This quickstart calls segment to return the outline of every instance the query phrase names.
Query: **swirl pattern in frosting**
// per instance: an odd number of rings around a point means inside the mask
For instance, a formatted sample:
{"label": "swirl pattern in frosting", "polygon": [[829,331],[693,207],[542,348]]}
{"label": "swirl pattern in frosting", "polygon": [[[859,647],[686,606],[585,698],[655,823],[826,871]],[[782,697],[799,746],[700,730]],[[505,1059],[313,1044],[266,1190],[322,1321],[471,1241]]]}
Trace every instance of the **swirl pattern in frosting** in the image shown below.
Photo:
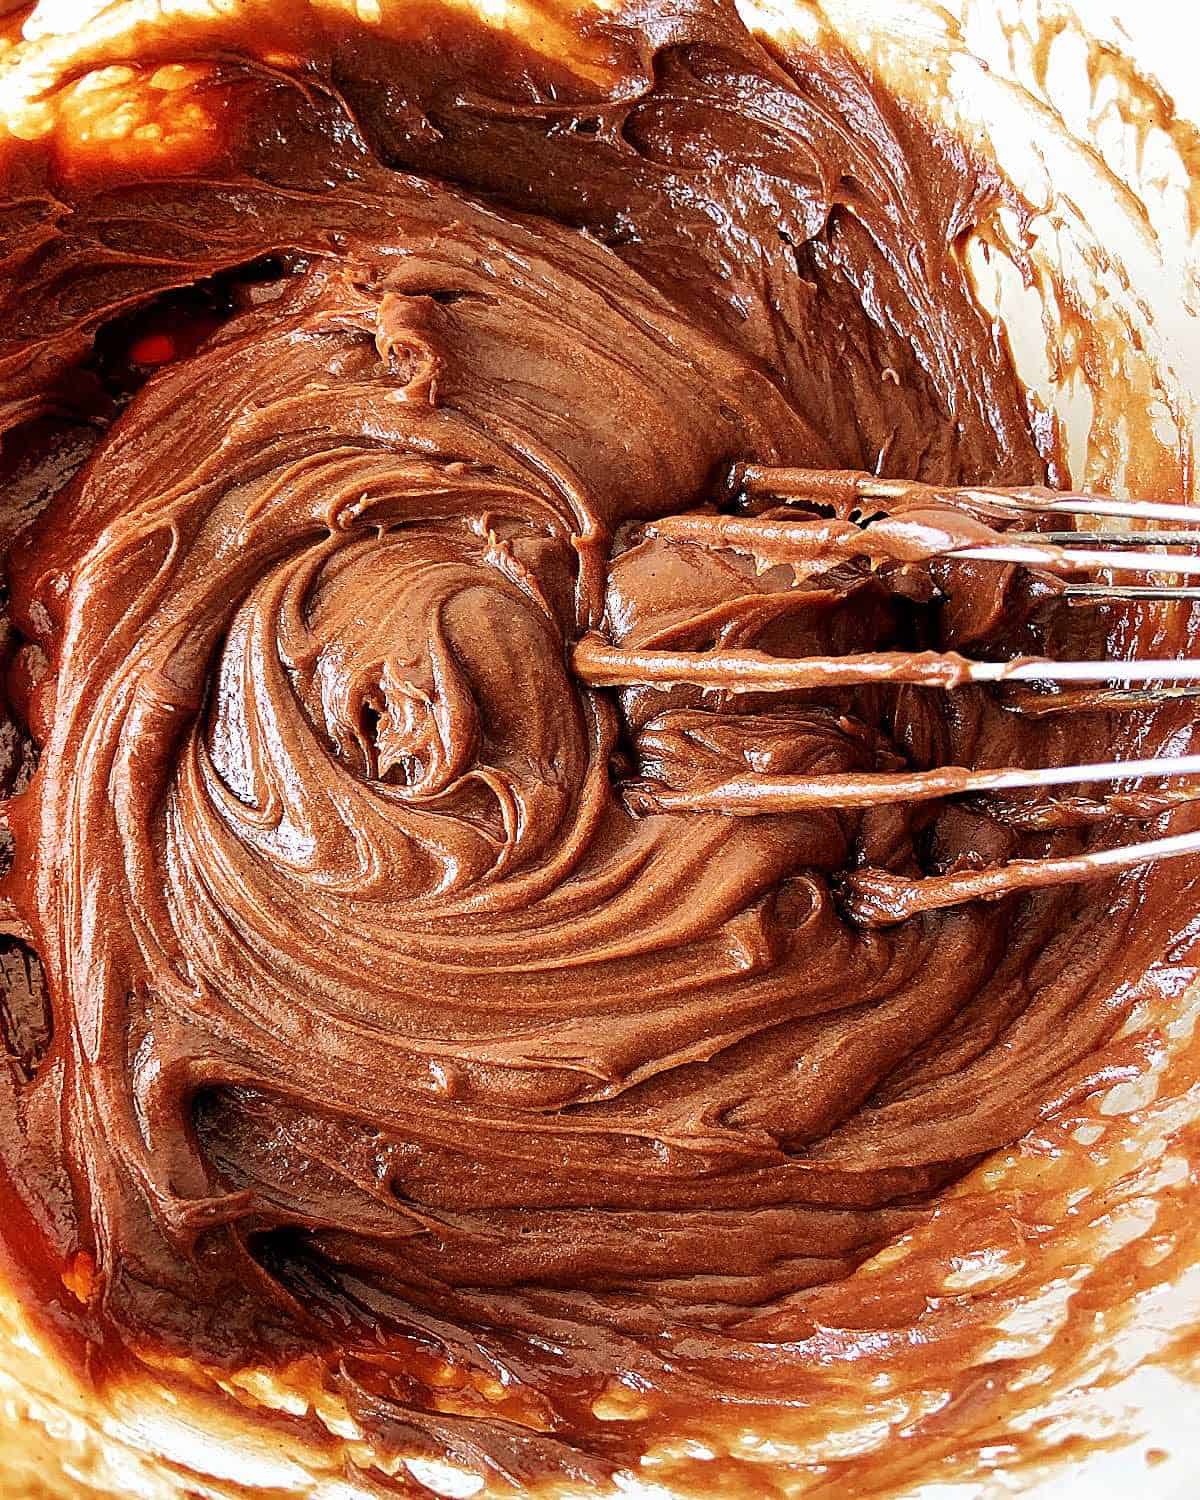
{"label": "swirl pattern in frosting", "polygon": [[[181,46],[186,92],[227,123],[202,165],[68,175],[38,148],[14,148],[1,394],[25,466],[10,531],[13,725],[28,723],[38,769],[10,801],[9,925],[44,966],[54,1034],[5,1109],[5,1172],[51,1263],[69,1263],[89,1342],[137,1359],[165,1351],[219,1369],[313,1352],[374,1435],[523,1479],[548,1471],[597,1477],[640,1441],[639,1423],[598,1424],[593,1402],[620,1377],[662,1413],[787,1403],[804,1374],[812,1290],[834,1283],[933,1209],[943,1186],[1106,1070],[1095,1049],[1116,1027],[1140,962],[1129,934],[1169,931],[1169,908],[1145,919],[1145,883],[1005,898],[871,930],[846,912],[839,882],[858,867],[939,871],[1113,837],[1113,807],[956,802],[744,817],[638,810],[620,792],[632,774],[678,787],[730,767],[789,773],[1078,759],[1081,744],[1169,743],[1178,713],[1024,715],[990,695],[882,687],[766,698],[707,689],[590,689],[571,672],[571,646],[591,631],[632,646],[754,646],[787,657],[893,647],[1113,649],[1104,618],[1063,614],[1051,582],[963,564],[793,573],[643,532],[648,520],[714,505],[733,462],[863,467],[948,483],[1040,481],[1059,472],[1056,449],[973,298],[954,243],[1004,188],[956,143],[938,140],[831,50],[778,57],[719,6],[609,21],[602,88],[476,36],[454,79],[409,44],[323,34],[305,70],[266,62],[249,34]],[[145,316],[165,316],[182,357],[122,387],[104,353]],[[191,287],[221,312],[186,327],[177,290]],[[462,1394],[467,1378],[500,1382],[492,1403]],[[449,1405],[430,1371],[457,1371]]]}

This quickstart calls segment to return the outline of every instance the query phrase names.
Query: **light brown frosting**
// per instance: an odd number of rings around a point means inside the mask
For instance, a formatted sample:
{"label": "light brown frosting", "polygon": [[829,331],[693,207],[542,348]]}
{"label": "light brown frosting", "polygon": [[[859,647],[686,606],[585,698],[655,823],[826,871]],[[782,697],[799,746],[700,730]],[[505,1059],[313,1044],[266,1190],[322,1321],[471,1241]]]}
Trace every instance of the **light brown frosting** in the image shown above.
{"label": "light brown frosting", "polygon": [[[844,513],[817,558],[770,564],[647,523],[716,506],[732,463],[822,465],[962,484],[1036,483],[1062,476],[1059,453],[972,296],[955,243],[1006,188],[997,176],[880,92],[832,46],[783,56],[750,36],[727,6],[633,7],[594,26],[605,79],[586,83],[456,14],[416,44],[331,30],[302,58],[268,58],[250,30],[193,60],[181,91],[221,125],[196,163],[66,172],[42,144],[9,145],[0,354],[11,610],[5,1038],[14,1060],[0,1112],[7,1248],[41,1311],[98,1378],[169,1355],[219,1368],[311,1358],[379,1445],[426,1451],[518,1485],[550,1474],[598,1482],[659,1436],[786,1408],[833,1358],[863,1381],[916,1353],[919,1307],[860,1299],[827,1334],[841,1278],[905,1229],[937,1223],[945,1187],[1062,1102],[1123,1074],[1101,1051],[1137,995],[1191,967],[1195,896],[1189,867],[868,924],[847,893],[886,884],[1193,827],[1190,809],[1134,799],[953,799],[924,803],[729,815],[688,805],[688,790],[737,778],[1090,760],[1180,747],[1187,703],[1128,710],[891,684],[768,695],[686,687],[585,687],[571,669],[575,646],[595,636],[635,650],[756,649],[783,658],[884,650],[1091,655],[1183,648],[1189,617],[1067,609],[1052,578],[984,564],[930,561],[946,534],[983,534],[996,518],[922,514],[872,568],[846,562]],[[638,1394],[631,1421],[600,1422],[594,1406],[615,1381]]]}

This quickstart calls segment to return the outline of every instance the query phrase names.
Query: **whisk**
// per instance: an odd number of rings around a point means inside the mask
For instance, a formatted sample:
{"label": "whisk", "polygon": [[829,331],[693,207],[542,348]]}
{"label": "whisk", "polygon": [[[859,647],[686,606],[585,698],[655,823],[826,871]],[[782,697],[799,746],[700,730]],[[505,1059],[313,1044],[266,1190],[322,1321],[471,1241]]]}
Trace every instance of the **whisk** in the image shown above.
{"label": "whisk", "polygon": [[[729,513],[677,514],[646,525],[646,535],[744,554],[761,569],[790,564],[797,575],[865,561],[874,568],[947,559],[1022,566],[1061,578],[1060,594],[1068,600],[1156,601],[1172,606],[1200,599],[1200,505],[1120,500],[1040,488],[939,487],[856,472],[739,465],[728,474]],[[1200,695],[1200,658],[1068,661],[1025,656],[1003,661],[974,660],[952,651],[877,652],[784,659],[756,649],[665,650],[624,648],[592,632],[573,651],[574,673],[592,687],[691,686],[755,694],[892,683],[950,691],[968,684],[1043,684],[1085,693],[1089,708],[1152,706],[1169,697]],[[1039,788],[1167,780],[1200,776],[1200,754],[1033,768],[944,766],[933,769],[800,775],[736,774],[680,790],[642,781],[626,786],[627,801],[640,813],[682,808],[738,816],[919,801]],[[1200,832],[1186,832],[1070,856],[1015,859],[990,867],[915,878],[872,868],[848,876],[843,893],[850,910],[867,925],[888,925],[922,912],[1026,890],[1103,878],[1157,861],[1200,854]],[[1133,816],[1152,816],[1200,794],[1176,786],[1112,796],[1111,810]],[[1053,523],[1054,516],[1125,524],[1098,530],[1017,529]],[[1139,575],[1136,583],[1114,582],[1112,576]]]}

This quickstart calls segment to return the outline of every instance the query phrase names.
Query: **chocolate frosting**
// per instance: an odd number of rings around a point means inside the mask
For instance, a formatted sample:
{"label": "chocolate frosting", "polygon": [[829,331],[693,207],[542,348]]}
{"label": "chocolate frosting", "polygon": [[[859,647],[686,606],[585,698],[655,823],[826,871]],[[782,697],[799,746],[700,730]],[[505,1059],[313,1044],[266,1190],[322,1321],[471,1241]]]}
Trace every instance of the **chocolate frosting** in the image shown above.
{"label": "chocolate frosting", "polygon": [[[645,523],[720,506],[732,463],[858,468],[947,484],[1041,482],[1063,476],[1054,434],[1015,378],[1006,344],[976,306],[957,246],[1006,191],[996,174],[884,95],[827,38],[784,55],[748,34],[730,6],[627,7],[579,34],[589,66],[550,63],[480,22],[413,9],[410,36],[316,25],[288,52],[230,19],[165,42],[124,81],[148,109],[195,110],[196,133],[175,155],[8,143],[0,350],[10,601],[6,1041],[16,1059],[0,1126],[10,1243],[38,1302],[104,1368],[180,1355],[214,1368],[313,1355],[376,1442],[448,1456],[518,1482],[551,1472],[598,1477],[683,1418],[785,1406],[802,1389],[817,1293],[934,1210],[944,1187],[1059,1101],[1111,1076],[1098,1050],[1190,906],[1191,872],[1011,896],[870,927],[846,900],[848,876],[949,874],[1189,826],[1169,800],[1008,797],[729,815],[689,804],[688,789],[741,777],[1069,762],[1176,744],[1185,711],[880,683],[779,695],[680,687],[586,687],[572,671],[572,647],[592,635],[632,649],[756,649],[786,658],[885,649],[1095,655],[1179,644],[1151,609],[1069,610],[1048,575],[925,556],[771,564]],[[631,1421],[600,1422],[594,1404],[615,1378],[640,1394]],[[870,1299],[860,1303],[861,1369],[872,1361]]]}

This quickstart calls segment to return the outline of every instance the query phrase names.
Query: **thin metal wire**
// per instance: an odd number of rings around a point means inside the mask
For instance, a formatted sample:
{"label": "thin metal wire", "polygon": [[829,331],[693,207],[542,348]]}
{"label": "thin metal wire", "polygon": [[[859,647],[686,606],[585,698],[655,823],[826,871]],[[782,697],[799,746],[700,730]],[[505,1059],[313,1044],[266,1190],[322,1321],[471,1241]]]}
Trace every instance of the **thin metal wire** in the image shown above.
{"label": "thin metal wire", "polygon": [[866,926],[892,926],[921,913],[1060,884],[1073,884],[1103,879],[1159,861],[1200,855],[1200,833],[1193,832],[1072,856],[1011,860],[987,870],[939,876],[907,877],[880,870],[854,872],[847,880],[846,907],[856,918]]}
{"label": "thin metal wire", "polygon": [[1033,543],[1077,544],[1083,539],[1102,543],[1104,547],[1151,546],[1200,546],[1200,530],[1167,529],[1155,530],[1138,529],[1129,531],[1112,531],[1108,530],[1087,532],[1073,531],[1021,532],[1009,531],[1004,533],[1006,540]]}
{"label": "thin metal wire", "polygon": [[952,652],[879,652],[837,656],[816,656],[790,660],[756,650],[679,651],[625,648],[608,644],[600,635],[590,634],[580,641],[573,651],[573,668],[578,678],[596,687],[690,685],[736,693],[783,693],[822,687],[845,687],[874,683],[893,683],[949,689],[972,683],[1042,682],[1115,684],[1200,680],[1200,659],[1062,662],[1046,658],[1023,658],[1002,662],[975,661]]}
{"label": "thin metal wire", "polygon": [[[1160,579],[1200,578],[1200,555],[1175,555],[1170,549],[1200,547],[1200,506],[1171,502],[1126,501],[1038,489],[942,488],[860,474],[746,465],[730,475],[730,496],[805,502],[817,512],[803,522],[703,515],[668,518],[647,528],[664,536],[728,547],[763,560],[841,561],[856,556],[902,562],[908,540],[894,527],[871,538],[871,522],[855,526],[836,517],[871,501],[973,506],[993,511],[1177,523],[1174,530],[1010,531],[994,542],[946,550],[938,556],[1028,566],[1052,572],[1144,573]],[[755,650],[673,651],[622,647],[593,634],[579,641],[572,654],[575,673],[594,687],[693,685],[740,695],[891,682],[951,691],[967,684],[1098,684],[1081,706],[1096,711],[1200,695],[1200,659],[1073,661],[1025,658],[1001,662],[975,661],[952,652],[876,652],[786,660]],[[680,789],[638,780],[625,786],[630,807],[647,813],[683,809],[743,817],[818,807],[855,807],[1062,786],[1200,777],[1200,754],[1038,768],[939,767],[929,771],[870,772],[776,777],[748,773]],[[867,925],[888,925],[927,911],[1054,885],[1105,878],[1161,860],[1200,855],[1200,832],[1188,832],[1073,856],[1010,860],[990,869],[914,878],[882,870],[859,871],[846,880],[846,907]],[[1200,601],[1200,587],[1156,581],[1130,585],[1068,582],[1060,594],[1067,601]],[[1200,790],[1165,789],[1146,795],[1157,816],[1164,801],[1191,801]],[[1042,708],[1027,711],[1055,712],[1055,696]]]}
{"label": "thin metal wire", "polygon": [[1133,519],[1200,523],[1200,506],[1176,502],[1117,500],[1083,493],[1054,491],[1037,487],[994,489],[978,486],[953,487],[935,486],[913,481],[885,479],[865,473],[749,465],[741,465],[732,472],[727,486],[731,493],[757,497],[793,498],[822,504],[845,498],[884,500],[924,499],[932,503],[962,501],[979,506],[996,506],[1023,511]]}
{"label": "thin metal wire", "polygon": [[933,800],[991,792],[1146,779],[1200,776],[1200,755],[1040,768],[1004,767],[979,771],[953,765],[925,771],[851,772],[839,774],[766,776],[758,775],[735,776],[703,785],[676,790],[635,782],[635,794],[642,807],[718,812],[733,816],[827,808],[860,807]]}
{"label": "thin metal wire", "polygon": [[1102,548],[1061,547],[1061,560],[1050,555],[1050,549],[1029,545],[1010,546],[1002,543],[950,550],[943,555],[949,558],[1005,562],[1058,571],[1063,569],[1072,570],[1099,569],[1112,572],[1148,572],[1179,576],[1200,577],[1200,557],[1178,557],[1148,552],[1110,552]]}
{"label": "thin metal wire", "polygon": [[1066,599],[1103,598],[1113,600],[1141,600],[1167,602],[1183,602],[1200,600],[1200,587],[1162,585],[1158,586],[1089,584],[1085,585],[1068,585],[1063,592]]}
{"label": "thin metal wire", "polygon": [[769,561],[830,563],[866,556],[882,562],[923,561],[938,557],[1020,564],[1062,574],[1100,569],[1111,572],[1133,572],[1200,577],[1200,556],[1177,556],[1144,548],[1171,545],[1169,533],[1147,533],[1140,538],[1142,550],[1109,549],[1096,543],[1099,534],[1069,533],[1070,546],[1037,533],[1003,534],[999,540],[956,546],[949,534],[941,534],[928,525],[905,531],[903,515],[888,519],[890,524],[860,525],[837,519],[750,518],[706,513],[673,515],[647,524],[646,534],[672,540],[725,548]]}

